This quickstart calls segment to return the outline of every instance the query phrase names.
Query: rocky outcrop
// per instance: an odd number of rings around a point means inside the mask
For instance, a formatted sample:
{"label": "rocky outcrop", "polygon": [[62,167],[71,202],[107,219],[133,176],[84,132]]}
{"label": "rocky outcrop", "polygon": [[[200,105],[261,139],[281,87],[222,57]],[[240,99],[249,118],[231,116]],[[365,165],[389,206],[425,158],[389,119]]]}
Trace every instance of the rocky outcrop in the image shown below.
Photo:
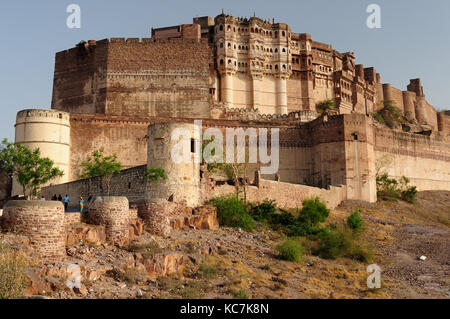
{"label": "rocky outcrop", "polygon": [[214,207],[201,207],[193,210],[189,213],[188,211],[185,216],[177,217],[170,220],[171,229],[180,230],[184,227],[189,227],[197,229],[206,230],[214,230],[219,229],[219,226],[217,218],[217,209]]}

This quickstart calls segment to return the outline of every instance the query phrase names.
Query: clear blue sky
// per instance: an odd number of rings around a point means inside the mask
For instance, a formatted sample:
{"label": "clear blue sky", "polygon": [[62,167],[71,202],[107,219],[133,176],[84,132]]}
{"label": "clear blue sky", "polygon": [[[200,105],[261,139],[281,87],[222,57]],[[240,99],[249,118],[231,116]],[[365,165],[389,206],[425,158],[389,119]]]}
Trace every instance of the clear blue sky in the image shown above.
{"label": "clear blue sky", "polygon": [[[289,24],[294,32],[311,34],[314,40],[332,44],[334,48],[342,52],[355,51],[358,63],[375,67],[382,77],[382,82],[389,82],[398,88],[405,90],[410,78],[421,77],[427,99],[438,109],[450,109],[450,84],[448,80],[450,43],[450,1],[446,0],[313,0],[304,1],[299,0],[256,1],[236,0],[167,0],[163,1],[143,0],[41,0],[37,1],[23,0],[3,0],[0,5],[0,103],[1,110],[0,123],[0,138],[14,139],[14,124],[17,111],[27,108],[50,107],[55,52],[70,48],[82,40],[99,39],[110,37],[150,37],[151,26],[160,27],[192,22],[192,17],[209,15],[213,17],[220,14],[222,7],[228,15],[252,17],[254,10],[259,17],[270,18]],[[82,29],[68,29],[66,25],[66,7],[72,3],[80,5],[82,10]],[[379,4],[381,8],[382,29],[369,29],[366,25],[366,6],[372,3]]]}

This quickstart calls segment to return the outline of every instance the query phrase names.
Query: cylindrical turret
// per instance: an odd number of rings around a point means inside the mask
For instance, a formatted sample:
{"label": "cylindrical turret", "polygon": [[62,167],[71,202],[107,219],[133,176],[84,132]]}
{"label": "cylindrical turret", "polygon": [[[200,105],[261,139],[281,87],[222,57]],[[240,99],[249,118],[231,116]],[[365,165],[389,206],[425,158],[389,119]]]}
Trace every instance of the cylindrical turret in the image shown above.
{"label": "cylindrical turret", "polygon": [[[39,148],[41,152],[41,157],[47,157],[54,161],[54,165],[64,172],[64,176],[60,178],[51,181],[52,184],[59,184],[68,182],[69,172],[70,150],[70,113],[47,109],[34,109],[32,110],[26,110],[18,112],[16,120],[15,131],[15,142],[23,144],[33,150]],[[14,181],[12,193],[13,196],[23,194],[23,191],[18,183]]]}
{"label": "cylindrical turret", "polygon": [[418,96],[417,97],[417,102],[415,106],[415,108],[416,120],[417,120],[419,124],[427,124],[426,109],[426,101],[424,97]]}
{"label": "cylindrical turret", "polygon": [[200,163],[194,159],[195,151],[200,152],[200,136],[196,137],[194,133],[195,127],[193,123],[161,123],[149,126],[148,157],[148,168],[159,168],[164,169],[168,179],[150,183],[147,201],[152,202],[167,201],[185,205],[191,207],[196,207],[201,205],[200,187]]}
{"label": "cylindrical turret", "polygon": [[404,109],[405,115],[408,120],[414,121],[416,118],[415,111],[416,95],[414,92],[404,91],[403,94],[403,99]]}
{"label": "cylindrical turret", "polygon": [[382,87],[383,87],[383,91],[384,101],[391,101],[393,100],[392,91],[392,86],[389,84],[383,84]]}
{"label": "cylindrical turret", "polygon": [[2,226],[4,230],[13,232],[30,237],[30,243],[34,250],[45,262],[49,263],[63,260],[66,256],[65,241],[64,206],[60,201],[9,201],[4,208],[3,224]]}

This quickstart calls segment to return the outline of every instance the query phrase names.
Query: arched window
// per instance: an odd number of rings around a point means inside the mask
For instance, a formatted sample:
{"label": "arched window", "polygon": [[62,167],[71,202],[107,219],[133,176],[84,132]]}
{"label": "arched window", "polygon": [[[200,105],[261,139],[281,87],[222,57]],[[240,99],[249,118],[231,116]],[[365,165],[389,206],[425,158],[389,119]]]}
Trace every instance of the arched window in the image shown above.
{"label": "arched window", "polygon": [[223,31],[223,25],[220,25],[219,28],[220,31]]}
{"label": "arched window", "polygon": [[223,48],[223,42],[220,43],[220,48]]}
{"label": "arched window", "polygon": [[276,63],[275,68],[275,70],[278,70],[278,65]]}
{"label": "arched window", "polygon": [[285,31],[282,31],[282,36],[285,37]]}
{"label": "arched window", "polygon": [[224,64],[224,60],[222,59],[220,59],[220,65],[223,65]]}
{"label": "arched window", "polygon": [[278,48],[275,48],[275,53],[278,53]]}
{"label": "arched window", "polygon": [[251,33],[254,33],[254,28],[251,28]]}
{"label": "arched window", "polygon": [[286,52],[286,49],[284,48],[283,47],[282,52]]}
{"label": "arched window", "polygon": [[231,48],[231,43],[228,43],[228,48]]}

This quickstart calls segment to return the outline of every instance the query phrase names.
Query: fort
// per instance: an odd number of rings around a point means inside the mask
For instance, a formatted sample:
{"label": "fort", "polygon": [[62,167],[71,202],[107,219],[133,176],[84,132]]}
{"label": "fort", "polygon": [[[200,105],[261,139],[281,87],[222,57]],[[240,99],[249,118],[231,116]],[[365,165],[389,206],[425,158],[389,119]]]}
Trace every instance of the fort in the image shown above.
{"label": "fort", "polygon": [[[335,207],[345,198],[376,202],[376,173],[382,169],[393,177],[407,176],[419,190],[450,190],[450,112],[439,112],[427,102],[420,79],[412,79],[404,91],[382,82],[375,68],[356,64],[355,53],[335,51],[331,45],[315,41],[310,34],[294,33],[288,25],[255,17],[241,18],[221,14],[214,18],[206,17],[193,18],[193,24],[151,29],[151,38],[115,38],[79,43],[76,47],[56,53],[51,109],[31,109],[18,112],[15,130],[15,140],[33,148],[39,147],[43,155],[51,158],[66,174],[41,190],[48,198],[55,193],[68,194],[74,198],[80,195],[101,195],[103,190],[91,181],[79,180],[81,170],[80,163],[93,151],[103,146],[107,154],[116,153],[125,170],[112,178],[111,195],[126,197],[131,205],[137,205],[144,216],[149,202],[168,201],[193,207],[200,206],[210,197],[232,191],[227,185],[219,185],[205,175],[200,165],[176,166],[171,162],[167,151],[171,144],[170,133],[173,128],[182,126],[191,131],[195,119],[201,119],[205,129],[214,127],[224,131],[228,128],[278,128],[280,132],[280,164],[278,174],[258,175],[260,164],[253,165],[250,170],[257,173],[250,187],[249,196],[255,200],[271,198],[288,207],[300,206],[303,199],[316,194]],[[375,114],[385,107],[386,101],[391,101],[400,111],[403,123],[391,129],[375,120]],[[149,185],[142,177],[146,167],[162,167],[170,174],[168,180]],[[324,100],[334,100],[334,110],[323,112],[316,106]],[[21,189],[13,182],[12,195],[20,195]],[[5,192],[11,188],[10,182],[4,182]]]}

